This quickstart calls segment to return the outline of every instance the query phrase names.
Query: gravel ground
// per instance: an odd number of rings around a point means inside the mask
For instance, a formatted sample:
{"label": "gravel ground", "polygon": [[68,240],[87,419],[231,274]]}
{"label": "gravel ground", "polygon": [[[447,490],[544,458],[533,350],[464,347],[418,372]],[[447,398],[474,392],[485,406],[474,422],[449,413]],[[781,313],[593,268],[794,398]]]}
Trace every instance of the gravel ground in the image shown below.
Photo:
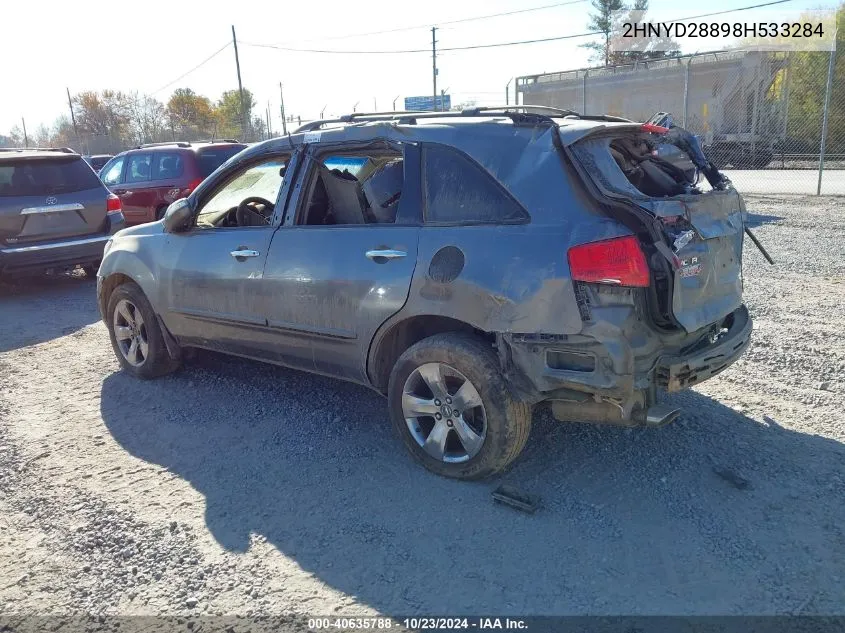
{"label": "gravel ground", "polygon": [[[205,353],[173,377],[142,383],[120,372],[97,313],[94,283],[84,278],[58,278],[0,292],[0,611],[21,613],[174,614],[621,614],[845,614],[845,381],[845,279],[843,203],[836,198],[748,198],[755,230],[779,264],[771,268],[746,240],[746,297],[757,327],[751,348],[734,367],[696,389],[671,398],[686,409],[681,421],[660,430],[628,430],[556,423],[541,409],[525,454],[512,470],[494,482],[462,483],[439,478],[414,465],[390,431],[384,400],[363,387]],[[491,503],[490,491],[503,481],[542,496],[544,507],[532,517]]]}

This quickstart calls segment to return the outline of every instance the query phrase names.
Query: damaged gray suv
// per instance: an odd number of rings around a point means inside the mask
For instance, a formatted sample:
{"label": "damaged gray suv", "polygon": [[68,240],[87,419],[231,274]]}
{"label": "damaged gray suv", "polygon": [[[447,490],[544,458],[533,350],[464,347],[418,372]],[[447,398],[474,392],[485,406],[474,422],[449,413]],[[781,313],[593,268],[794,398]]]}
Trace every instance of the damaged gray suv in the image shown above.
{"label": "damaged gray suv", "polygon": [[120,365],[141,379],[174,372],[188,348],[203,348],[358,382],[386,395],[392,424],[414,457],[437,474],[459,478],[480,478],[501,471],[519,455],[528,439],[533,405],[548,402],[558,420],[658,427],[674,418],[679,411],[658,402],[659,391],[677,391],[713,376],[733,363],[749,344],[752,323],[742,300],[743,201],[726,179],[715,188],[698,181],[699,169],[675,146],[669,162],[659,130],[612,117],[589,117],[552,109],[521,106],[447,113],[393,113],[351,116],[308,124],[292,135],[256,144],[227,160],[186,199],[173,202],[162,221],[121,230],[108,244],[98,276],[99,306]]}

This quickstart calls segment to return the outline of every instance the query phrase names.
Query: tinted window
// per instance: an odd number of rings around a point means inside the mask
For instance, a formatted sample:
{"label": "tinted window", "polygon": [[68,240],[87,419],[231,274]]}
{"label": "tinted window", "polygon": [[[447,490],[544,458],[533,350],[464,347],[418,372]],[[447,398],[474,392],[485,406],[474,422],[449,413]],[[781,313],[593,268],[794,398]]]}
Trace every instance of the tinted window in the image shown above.
{"label": "tinted window", "polygon": [[121,157],[116,159],[111,163],[104,166],[101,179],[105,185],[112,185],[119,184],[121,180],[121,174],[125,158]]}
{"label": "tinted window", "polygon": [[181,177],[184,171],[184,163],[183,156],[178,153],[158,153],[156,156],[152,179],[157,180],[175,179]]}
{"label": "tinted window", "polygon": [[197,154],[200,172],[203,178],[208,176],[228,159],[241,151],[246,146],[224,146],[220,147],[212,147],[199,150]]}
{"label": "tinted window", "polygon": [[475,222],[488,223],[522,221],[528,219],[527,213],[516,202],[507,195],[490,174],[469,158],[449,148],[434,145],[425,147],[426,222],[451,223]]}
{"label": "tinted window", "polygon": [[79,158],[69,160],[65,159],[54,160],[34,159],[0,163],[0,196],[21,196],[69,193],[97,188],[101,186],[97,177],[86,162]]}
{"label": "tinted window", "polygon": [[130,183],[150,181],[151,154],[132,154],[127,159],[127,167],[125,179],[125,183]]}

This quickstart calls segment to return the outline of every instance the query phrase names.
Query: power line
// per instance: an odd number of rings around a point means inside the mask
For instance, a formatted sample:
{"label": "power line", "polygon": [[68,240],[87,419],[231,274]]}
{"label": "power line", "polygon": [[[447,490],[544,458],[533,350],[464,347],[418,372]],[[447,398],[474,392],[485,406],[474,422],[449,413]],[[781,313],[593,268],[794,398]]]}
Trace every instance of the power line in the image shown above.
{"label": "power line", "polygon": [[[266,48],[290,52],[333,54],[385,54],[430,53],[432,49],[375,50],[340,50],[318,49],[304,49],[279,46],[275,45],[246,42],[242,42],[243,45],[262,48]],[[447,47],[438,49],[438,52],[455,51],[485,48],[502,47],[562,40],[585,37],[604,33],[601,30],[583,33],[528,40],[500,43],[475,45],[458,47]]]}
{"label": "power line", "polygon": [[[569,0],[564,2],[497,13],[440,22],[434,22],[438,27],[500,17],[502,17],[571,5],[585,2],[588,0]],[[280,42],[276,45],[283,46],[294,44],[300,44],[314,42],[338,40],[377,35],[387,34],[425,28],[429,29],[432,23],[429,24],[401,27],[363,33],[347,34],[313,39]]]}
{"label": "power line", "polygon": [[[366,54],[370,55],[381,54],[402,54],[430,52],[430,49],[375,50],[343,50],[321,49],[308,49],[289,47],[279,45],[241,42],[245,45],[254,47],[274,49],[289,52],[294,52],[328,54]],[[438,48],[438,52],[457,51],[492,48],[539,43],[579,38],[603,34],[603,31],[591,31],[582,33],[551,37],[500,43],[472,45],[468,46]],[[668,22],[676,22],[737,12],[786,3],[794,0],[774,0],[770,2],[694,16],[670,20]],[[421,28],[419,27],[406,27],[410,28]],[[472,19],[480,19],[484,17]]]}
{"label": "power line", "polygon": [[152,92],[153,95],[162,91],[176,83],[188,75],[192,73],[210,61],[233,43],[230,39],[223,46],[208,57],[192,68],[175,79],[166,84],[160,88]]}
{"label": "power line", "polygon": [[714,16],[741,11],[754,9],[774,5],[782,4],[787,2],[791,2],[794,0],[775,0],[773,1],[761,4],[744,7],[736,9],[725,10],[711,13],[697,15],[673,20],[675,22],[679,22],[701,18]]}

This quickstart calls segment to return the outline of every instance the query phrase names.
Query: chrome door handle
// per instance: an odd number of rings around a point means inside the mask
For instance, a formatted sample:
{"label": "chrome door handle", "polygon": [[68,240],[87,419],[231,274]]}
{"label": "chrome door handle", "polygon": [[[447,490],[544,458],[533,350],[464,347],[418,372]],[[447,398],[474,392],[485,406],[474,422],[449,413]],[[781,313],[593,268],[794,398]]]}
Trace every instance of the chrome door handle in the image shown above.
{"label": "chrome door handle", "polygon": [[235,258],[246,258],[257,257],[259,256],[259,252],[255,250],[244,249],[242,250],[235,250],[230,252],[230,255]]}
{"label": "chrome door handle", "polygon": [[403,251],[388,249],[383,250],[370,250],[365,253],[366,257],[372,260],[379,259],[387,259],[389,260],[408,256],[407,253]]}

